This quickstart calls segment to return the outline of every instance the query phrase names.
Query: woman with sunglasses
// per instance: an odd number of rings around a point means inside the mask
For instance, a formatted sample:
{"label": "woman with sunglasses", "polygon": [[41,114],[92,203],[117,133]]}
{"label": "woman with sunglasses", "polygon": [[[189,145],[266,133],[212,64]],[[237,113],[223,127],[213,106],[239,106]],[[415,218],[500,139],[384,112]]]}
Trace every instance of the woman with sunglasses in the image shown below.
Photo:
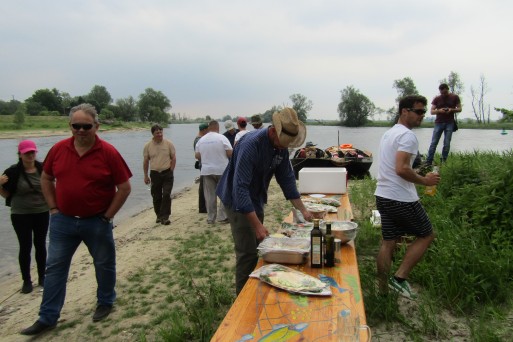
{"label": "woman with sunglasses", "polygon": [[35,256],[39,278],[38,283],[40,287],[44,285],[45,272],[47,252],[46,247],[46,239],[49,222],[49,209],[42,192],[40,181],[42,170],[42,163],[36,160],[37,146],[32,140],[24,140],[19,143],[18,149],[19,161],[4,171],[4,174],[0,176],[0,195],[6,199],[6,205],[11,207],[11,220],[20,245],[19,256],[19,263],[23,281],[21,292],[26,294],[32,292],[33,288],[30,270],[32,242],[35,248]]}

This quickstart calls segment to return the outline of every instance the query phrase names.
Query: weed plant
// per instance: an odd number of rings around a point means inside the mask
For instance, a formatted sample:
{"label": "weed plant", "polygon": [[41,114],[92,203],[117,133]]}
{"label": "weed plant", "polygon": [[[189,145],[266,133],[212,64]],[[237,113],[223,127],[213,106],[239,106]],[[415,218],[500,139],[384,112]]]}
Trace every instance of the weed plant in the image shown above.
{"label": "weed plant", "polygon": [[[400,314],[395,296],[382,297],[377,293],[375,259],[381,238],[380,231],[369,223],[370,208],[375,208],[373,192],[375,188],[375,180],[365,179],[351,187],[351,200],[355,217],[361,228],[356,241],[362,287],[364,295],[367,318],[371,326],[382,324],[400,329],[410,339],[416,339],[421,336],[430,340],[449,340],[452,328],[439,314],[444,311],[466,320],[472,341],[504,341],[513,339],[513,330],[508,322],[508,314],[511,315],[511,290],[513,286],[513,152],[454,153],[440,169],[441,179],[435,197],[424,195],[424,187],[418,186],[417,190],[433,225],[437,237],[422,260],[414,269],[409,278],[415,286],[420,286],[420,294],[413,315]],[[404,248],[396,253],[394,267],[398,267],[404,253]]]}

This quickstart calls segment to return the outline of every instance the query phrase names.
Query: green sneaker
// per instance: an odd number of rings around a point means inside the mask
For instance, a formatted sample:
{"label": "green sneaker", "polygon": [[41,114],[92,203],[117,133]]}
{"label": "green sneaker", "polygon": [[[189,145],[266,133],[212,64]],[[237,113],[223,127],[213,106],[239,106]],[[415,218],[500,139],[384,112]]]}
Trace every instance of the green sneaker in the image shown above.
{"label": "green sneaker", "polygon": [[413,292],[408,282],[409,281],[398,282],[392,275],[389,280],[389,288],[393,290],[400,295],[406,298],[410,299],[414,299],[417,297],[416,296]]}

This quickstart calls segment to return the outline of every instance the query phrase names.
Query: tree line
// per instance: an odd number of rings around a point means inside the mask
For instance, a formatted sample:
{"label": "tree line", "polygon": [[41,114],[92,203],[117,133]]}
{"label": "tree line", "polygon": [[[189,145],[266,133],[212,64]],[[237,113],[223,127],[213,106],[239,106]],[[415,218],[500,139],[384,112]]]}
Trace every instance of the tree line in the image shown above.
{"label": "tree line", "polygon": [[170,118],[168,111],[171,107],[171,103],[169,99],[163,92],[150,88],[145,89],[145,91],[139,95],[137,101],[132,95],[125,98],[121,98],[114,101],[105,86],[95,85],[88,94],[72,97],[68,92],[62,92],[55,88],[51,89],[38,89],[28,98],[23,102],[13,99],[9,101],[4,101],[0,100],[0,115],[14,115],[18,117],[25,115],[35,116],[40,115],[66,115],[72,107],[85,102],[94,105],[102,120],[138,121],[168,123]]}
{"label": "tree line", "polygon": [[[15,122],[22,123],[24,115],[66,115],[73,106],[86,102],[95,106],[102,121],[116,120],[128,122],[134,121],[166,123],[184,121],[191,121],[186,115],[169,112],[172,107],[170,99],[162,92],[154,89],[148,88],[136,98],[130,96],[114,101],[105,86],[95,85],[88,94],[72,97],[69,93],[60,91],[55,88],[51,89],[39,89],[23,102],[13,99],[9,101],[0,101],[0,115],[15,115]],[[352,84],[341,91],[340,101],[337,108],[341,125],[351,127],[363,126],[373,119],[376,114],[385,113],[389,120],[393,122],[397,114],[397,105],[400,99],[405,96],[419,94],[414,82],[409,76],[394,81],[392,85],[397,91],[396,105],[386,110],[375,106],[373,102]],[[485,96],[488,91],[488,87],[484,76],[481,75],[479,87],[471,87],[472,102],[471,107],[477,123],[489,123],[491,107],[485,101]],[[304,95],[297,93],[289,96],[293,109],[297,112],[299,119],[305,123],[308,119],[308,115],[313,107],[313,102]],[[438,82],[448,84],[451,92],[460,95],[464,90],[464,85],[458,73],[451,71],[448,77]],[[264,122],[271,122],[273,113],[282,109],[282,106],[274,106],[259,114]],[[503,108],[493,108],[503,114],[502,122],[513,122],[513,111]],[[208,121],[213,120],[209,114],[204,117],[192,121]],[[237,119],[228,115],[218,119],[222,121]]]}

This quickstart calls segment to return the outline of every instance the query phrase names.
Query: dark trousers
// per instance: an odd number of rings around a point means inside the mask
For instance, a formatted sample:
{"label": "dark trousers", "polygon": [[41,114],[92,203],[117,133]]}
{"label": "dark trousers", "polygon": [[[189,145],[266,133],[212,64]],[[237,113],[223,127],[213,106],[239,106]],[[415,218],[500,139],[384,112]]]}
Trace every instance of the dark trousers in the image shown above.
{"label": "dark trousers", "polygon": [[200,177],[198,195],[198,203],[199,213],[207,213],[207,211],[204,193],[203,184],[203,177]]}
{"label": "dark trousers", "polygon": [[[258,260],[257,248],[259,244],[254,230],[249,223],[245,215],[241,213],[235,212],[229,207],[225,206],[225,210],[229,220],[233,237],[236,257],[236,294],[238,295],[242,290],[250,275],[254,270],[257,264]],[[264,214],[257,214],[259,219],[263,224],[264,220]]]}
{"label": "dark trousers", "polygon": [[151,186],[151,193],[153,200],[154,210],[158,219],[163,220],[168,220],[171,214],[171,194],[173,186],[174,180],[174,175],[172,170],[168,169],[161,172],[150,170]]}
{"label": "dark trousers", "polygon": [[18,239],[20,248],[19,253],[19,263],[23,281],[30,282],[31,280],[30,268],[32,243],[34,244],[35,250],[35,256],[39,279],[40,282],[44,280],[47,254],[46,245],[46,239],[49,223],[49,212],[42,212],[44,213],[30,214],[11,214],[11,220]]}

